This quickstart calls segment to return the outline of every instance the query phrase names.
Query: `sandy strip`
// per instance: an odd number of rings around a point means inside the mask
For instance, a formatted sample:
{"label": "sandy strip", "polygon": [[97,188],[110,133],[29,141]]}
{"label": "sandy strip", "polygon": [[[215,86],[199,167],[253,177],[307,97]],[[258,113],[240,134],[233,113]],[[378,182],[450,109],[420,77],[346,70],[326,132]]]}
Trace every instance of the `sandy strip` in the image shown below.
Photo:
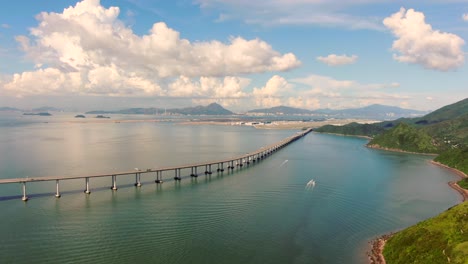
{"label": "sandy strip", "polygon": [[[468,175],[461,171],[438,162],[432,160],[430,163],[447,169],[451,171],[457,175],[462,179],[467,178],[468,176]],[[449,182],[448,185],[452,188],[458,192],[462,195],[462,202],[468,200],[468,190],[465,189],[461,187],[456,183],[458,182]]]}

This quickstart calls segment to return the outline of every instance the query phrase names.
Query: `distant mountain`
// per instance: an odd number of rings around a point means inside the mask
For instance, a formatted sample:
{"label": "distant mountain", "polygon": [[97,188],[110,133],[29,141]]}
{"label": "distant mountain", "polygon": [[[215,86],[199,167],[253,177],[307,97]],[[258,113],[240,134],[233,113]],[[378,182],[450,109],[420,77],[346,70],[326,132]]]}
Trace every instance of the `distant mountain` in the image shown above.
{"label": "distant mountain", "polygon": [[134,108],[126,109],[115,111],[105,111],[101,110],[85,112],[87,114],[147,114],[151,115],[158,114],[169,114],[192,115],[232,115],[232,112],[224,108],[220,105],[216,103],[213,103],[206,106],[200,106],[181,108],[166,109],[158,108]]}
{"label": "distant mountain", "polygon": [[374,137],[368,144],[370,146],[414,152],[421,152],[440,153],[453,148],[463,148],[468,146],[468,98],[456,103],[443,107],[424,116],[416,118],[405,118],[366,125],[348,125],[340,127],[338,126],[324,126],[315,130],[318,132],[339,133],[351,135],[358,135]]}
{"label": "distant mountain", "polygon": [[282,115],[310,115],[326,117],[341,118],[358,118],[367,119],[384,120],[395,119],[405,117],[410,117],[421,116],[427,112],[418,110],[404,109],[399,107],[374,104],[366,107],[349,109],[333,110],[335,109],[327,109],[309,110],[284,106],[278,106],[270,108],[249,110],[247,113]]}
{"label": "distant mountain", "polygon": [[60,109],[53,107],[45,106],[43,107],[35,108],[30,111],[37,112],[51,112],[49,111],[55,112],[59,112],[63,110],[61,109]]}
{"label": "distant mountain", "polygon": [[256,113],[267,114],[286,115],[295,115],[312,114],[313,112],[309,110],[284,106],[276,106],[276,107],[260,109],[256,109],[248,111],[247,113]]}
{"label": "distant mountain", "polygon": [[426,111],[422,111],[402,108],[393,106],[390,106],[375,104],[364,107],[358,108],[337,110],[327,109],[320,109],[313,111],[316,114],[320,114],[332,117],[341,118],[361,118],[381,120],[398,119],[396,118],[421,116],[427,113]]}
{"label": "distant mountain", "polygon": [[468,113],[468,98],[450,105],[445,106],[426,115],[420,118],[415,119],[413,123],[425,125],[426,124],[432,124],[440,122],[457,118],[463,115]]}
{"label": "distant mountain", "polygon": [[220,105],[216,103],[212,103],[206,106],[200,106],[183,108],[177,109],[168,109],[167,112],[178,114],[187,115],[231,115],[234,113],[224,108]]}
{"label": "distant mountain", "polygon": [[11,111],[9,112],[14,111],[23,111],[21,110],[16,108],[8,107],[0,107],[0,111]]}

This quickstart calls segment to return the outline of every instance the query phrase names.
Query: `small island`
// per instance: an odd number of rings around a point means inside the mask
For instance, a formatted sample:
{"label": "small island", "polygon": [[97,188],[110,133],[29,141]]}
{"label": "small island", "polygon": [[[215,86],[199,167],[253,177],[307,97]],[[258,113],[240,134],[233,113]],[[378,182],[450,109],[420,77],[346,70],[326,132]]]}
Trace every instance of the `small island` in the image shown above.
{"label": "small island", "polygon": [[78,114],[80,115],[76,115],[75,118],[86,118],[86,116],[84,115]]}
{"label": "small island", "polygon": [[38,113],[23,113],[23,115],[27,115],[40,116],[51,116],[53,115],[47,112],[40,112]]}
{"label": "small island", "polygon": [[98,115],[94,118],[108,119],[110,118],[110,117],[102,115]]}

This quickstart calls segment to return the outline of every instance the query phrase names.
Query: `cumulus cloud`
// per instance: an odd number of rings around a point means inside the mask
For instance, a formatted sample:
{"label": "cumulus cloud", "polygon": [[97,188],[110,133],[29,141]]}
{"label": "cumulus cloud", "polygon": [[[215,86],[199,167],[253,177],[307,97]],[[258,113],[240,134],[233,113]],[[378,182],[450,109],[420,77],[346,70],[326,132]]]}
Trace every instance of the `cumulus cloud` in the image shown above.
{"label": "cumulus cloud", "polygon": [[[104,8],[98,0],[84,0],[66,9],[61,13],[43,12],[37,16],[38,25],[30,30],[30,36],[17,36],[16,39],[26,56],[37,65],[38,70],[15,74],[5,86],[8,91],[29,94],[35,94],[64,91],[85,94],[138,95],[186,95],[191,88],[191,93],[219,96],[232,92],[239,96],[238,87],[242,87],[244,81],[232,76],[273,71],[287,71],[300,65],[300,61],[291,53],[281,54],[264,41],[257,39],[248,40],[241,37],[232,37],[225,43],[215,40],[203,42],[192,42],[181,37],[180,33],[161,22],[155,23],[146,35],[137,35],[119,19],[120,9],[116,7]],[[218,88],[214,94],[210,89],[203,90],[206,85],[214,85],[228,89],[223,92]],[[214,78],[220,78],[215,83],[211,83]]]}
{"label": "cumulus cloud", "polygon": [[383,24],[398,38],[393,42],[392,49],[400,54],[394,54],[394,59],[400,62],[419,64],[426,68],[443,71],[453,70],[459,68],[464,62],[464,54],[462,47],[464,44],[464,40],[455,34],[443,32],[433,29],[432,26],[426,23],[424,14],[411,9],[407,10],[401,7],[400,11],[384,19]]}
{"label": "cumulus cloud", "polygon": [[269,107],[278,106],[282,104],[282,96],[286,93],[290,91],[291,85],[281,76],[276,75],[269,79],[264,87],[258,88],[254,88],[252,94],[254,98],[256,106]]}
{"label": "cumulus cloud", "polygon": [[322,56],[317,57],[317,60],[326,64],[330,66],[338,66],[350,64],[354,64],[357,61],[358,57],[357,55],[350,55],[352,56],[342,55],[331,54],[323,58]]}

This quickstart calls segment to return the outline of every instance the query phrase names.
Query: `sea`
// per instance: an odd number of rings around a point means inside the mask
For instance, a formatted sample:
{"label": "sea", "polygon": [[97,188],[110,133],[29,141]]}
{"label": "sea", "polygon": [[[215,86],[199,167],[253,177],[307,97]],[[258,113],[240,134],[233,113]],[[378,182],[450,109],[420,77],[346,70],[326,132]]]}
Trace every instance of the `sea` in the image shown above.
{"label": "sea", "polygon": [[[182,181],[174,181],[172,172],[163,173],[164,183],[155,184],[155,174],[141,174],[142,187],[134,187],[135,175],[117,176],[118,191],[111,190],[111,177],[90,179],[91,194],[84,194],[85,179],[60,181],[61,198],[55,198],[56,181],[27,183],[28,202],[22,202],[22,184],[0,184],[0,263],[318,263],[367,263],[366,252],[370,249],[369,241],[385,233],[397,231],[438,214],[460,202],[461,197],[446,184],[458,177],[448,170],[431,164],[432,156],[396,153],[366,148],[366,139],[314,133],[310,133],[258,163],[229,171],[190,177],[190,169],[181,171]],[[72,114],[62,113],[51,116],[25,116],[14,112],[0,114],[0,178],[33,178],[49,176],[74,176],[137,170],[223,159],[247,153],[295,134],[298,130],[256,129],[252,127],[186,123],[176,117],[112,115],[110,119],[76,118]],[[316,185],[307,185],[313,179]]]}

